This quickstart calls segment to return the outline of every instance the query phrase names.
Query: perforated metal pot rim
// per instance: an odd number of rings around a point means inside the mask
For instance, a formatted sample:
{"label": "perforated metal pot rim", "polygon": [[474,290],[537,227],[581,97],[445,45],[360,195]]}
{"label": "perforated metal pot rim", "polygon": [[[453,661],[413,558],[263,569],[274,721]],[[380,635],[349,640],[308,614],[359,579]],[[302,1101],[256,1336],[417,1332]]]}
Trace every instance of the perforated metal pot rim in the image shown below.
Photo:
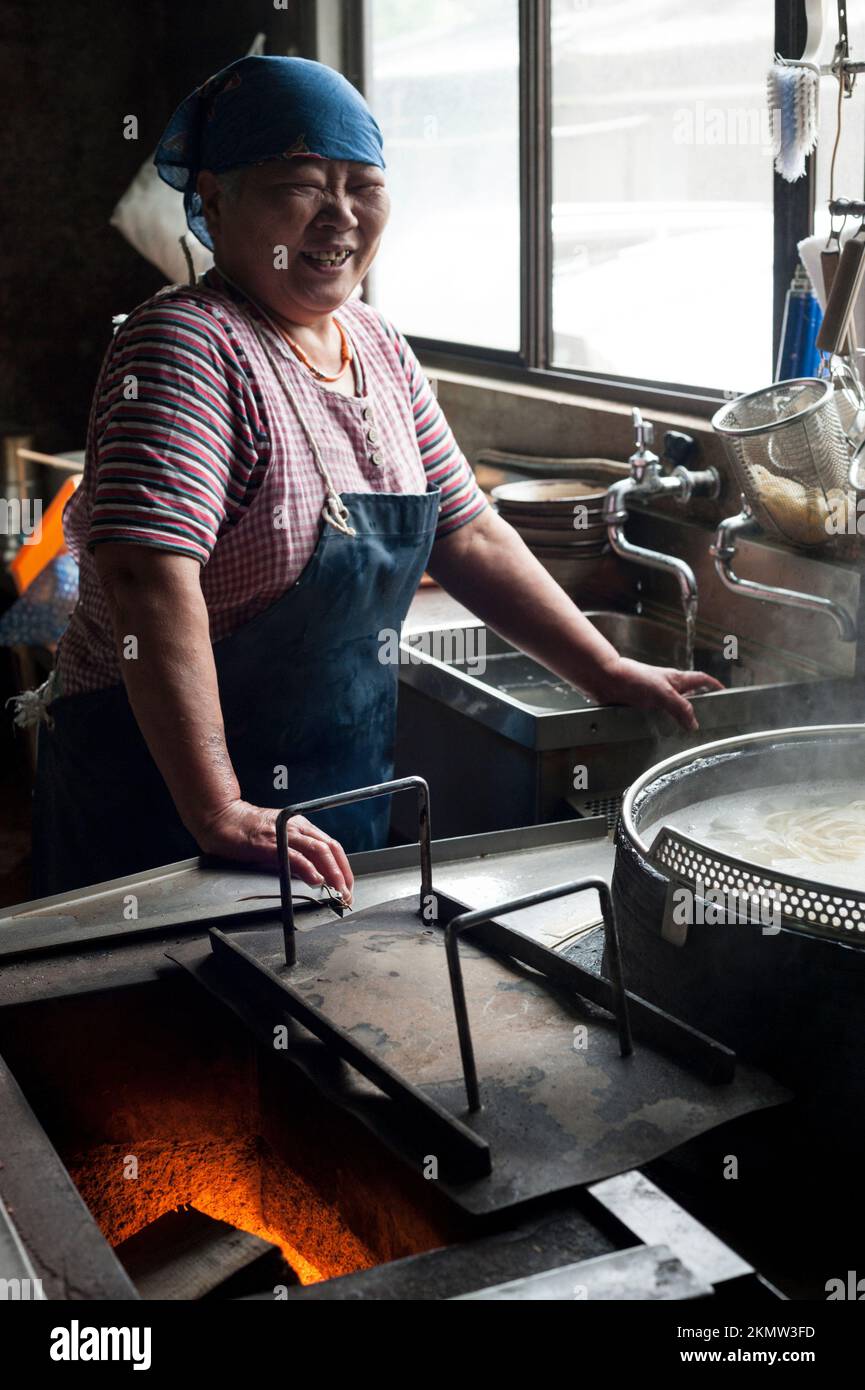
{"label": "perforated metal pot rim", "polygon": [[[834,384],[828,379],[821,382],[818,378],[794,378],[786,381],[778,382],[725,403],[712,417],[711,424],[717,433],[733,438],[751,437],[772,432],[798,423],[822,408],[834,391]],[[819,398],[803,409],[778,421],[743,427],[722,424],[724,416],[736,406],[765,396],[784,387],[803,386],[814,386],[821,385],[823,389]]]}
{"label": "perforated metal pot rim", "polygon": [[853,736],[857,736],[865,740],[865,723],[853,723],[795,727],[765,731],[719,740],[689,748],[655,765],[642,774],[628,789],[623,800],[621,814],[622,827],[637,851],[648,860],[650,856],[650,846],[643,840],[636,827],[634,816],[634,805],[651,784],[677,771],[686,769],[689,764],[719,755],[732,754],[762,745],[775,747],[781,744]]}

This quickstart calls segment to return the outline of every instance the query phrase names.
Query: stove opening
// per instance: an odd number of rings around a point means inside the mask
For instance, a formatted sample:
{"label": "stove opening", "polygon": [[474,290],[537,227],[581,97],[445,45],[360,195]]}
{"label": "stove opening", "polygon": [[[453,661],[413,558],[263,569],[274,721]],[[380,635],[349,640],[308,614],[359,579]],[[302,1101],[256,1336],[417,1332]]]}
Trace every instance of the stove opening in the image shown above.
{"label": "stove opening", "polygon": [[0,1013],[0,1050],[93,1215],[144,1298],[233,1296],[258,1284],[262,1291],[291,1283],[311,1284],[445,1245],[466,1237],[464,1224],[432,1182],[410,1172],[358,1122],[320,1095],[307,1079],[259,1043],[231,1013],[188,978],[172,973],[151,984],[18,1006]]}

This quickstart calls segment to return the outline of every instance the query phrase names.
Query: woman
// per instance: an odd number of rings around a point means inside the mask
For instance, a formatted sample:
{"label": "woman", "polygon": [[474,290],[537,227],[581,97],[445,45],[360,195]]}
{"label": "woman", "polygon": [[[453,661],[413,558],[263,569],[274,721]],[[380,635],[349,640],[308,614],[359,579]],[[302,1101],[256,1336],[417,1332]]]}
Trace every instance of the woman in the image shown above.
{"label": "woman", "polygon": [[[377,252],[388,216],[381,133],[362,98],[339,74],[302,59],[251,57],[230,65],[181,103],[155,154],[160,175],[183,192],[189,228],[215,252],[215,268],[196,285],[166,289],[129,315],[108,351],[93,401],[83,482],[65,515],[69,547],[80,560],[80,600],[61,645],[39,740],[34,845],[35,892],[58,892],[203,852],[269,866],[276,863],[274,824],[280,806],[387,779],[390,772],[398,671],[379,660],[379,632],[399,628],[425,566],[446,589],[506,637],[600,700],[669,710],[687,728],[697,727],[687,694],[711,680],[622,660],[553,582],[512,530],[488,509],[406,342],[379,313],[354,296]],[[388,804],[377,800],[289,823],[291,870],[308,884],[328,883],[350,901],[353,878],[345,852],[383,844]]]}

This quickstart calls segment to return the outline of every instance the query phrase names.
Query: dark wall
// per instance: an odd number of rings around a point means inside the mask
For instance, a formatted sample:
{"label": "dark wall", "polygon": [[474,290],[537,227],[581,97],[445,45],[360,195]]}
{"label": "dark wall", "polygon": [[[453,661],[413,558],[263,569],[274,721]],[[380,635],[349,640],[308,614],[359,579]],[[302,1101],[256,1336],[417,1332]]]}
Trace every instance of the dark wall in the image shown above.
{"label": "dark wall", "polygon": [[[267,52],[314,55],[314,0],[288,0],[287,9],[275,9],[272,0],[64,0],[43,4],[33,0],[6,0],[0,10],[0,89],[4,94],[5,119],[0,124],[0,186],[4,205],[0,217],[0,421],[33,433],[36,447],[49,451],[83,447],[89,403],[100,362],[111,335],[111,315],[128,311],[166,282],[108,223],[113,207],[154,147],[172,110],[188,91],[247,50],[258,30],[267,34]],[[130,113],[139,119],[139,139],[124,140],[123,121]]]}

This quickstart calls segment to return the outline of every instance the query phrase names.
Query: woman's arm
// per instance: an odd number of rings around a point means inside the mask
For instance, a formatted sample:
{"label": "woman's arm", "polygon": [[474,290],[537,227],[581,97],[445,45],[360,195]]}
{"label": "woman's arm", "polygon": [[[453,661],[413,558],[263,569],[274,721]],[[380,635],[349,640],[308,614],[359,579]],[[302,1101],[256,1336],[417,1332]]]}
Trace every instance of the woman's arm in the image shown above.
{"label": "woman's arm", "polygon": [[687,694],[700,690],[722,688],[720,683],[700,672],[681,672],[623,659],[545,570],[514,529],[488,508],[478,518],[436,541],[428,568],[431,575],[450,593],[496,631],[551,670],[602,703],[628,704],[647,709],[665,709],[689,732],[699,727]]}
{"label": "woman's arm", "polygon": [[[259,808],[243,800],[227,748],[206,605],[200,586],[200,566],[196,560],[166,551],[123,542],[96,546],[95,564],[108,601],[123,678],[134,715],[183,822],[204,852],[277,866],[275,823],[279,808]],[[302,817],[293,817],[288,826],[291,869],[307,884],[329,883],[350,901],[353,876],[341,845]]]}
{"label": "woman's arm", "polygon": [[[647,709],[667,709],[687,730],[697,730],[697,721],[686,695],[700,689],[721,689],[720,684],[708,676],[655,667],[621,658],[548,574],[513,529],[486,505],[469,465],[464,458],[417,359],[404,337],[388,321],[381,319],[406,376],[421,458],[429,480],[442,488],[440,531],[428,568],[445,589],[507,639],[601,703],[624,703]],[[446,526],[463,521],[452,531]]]}

